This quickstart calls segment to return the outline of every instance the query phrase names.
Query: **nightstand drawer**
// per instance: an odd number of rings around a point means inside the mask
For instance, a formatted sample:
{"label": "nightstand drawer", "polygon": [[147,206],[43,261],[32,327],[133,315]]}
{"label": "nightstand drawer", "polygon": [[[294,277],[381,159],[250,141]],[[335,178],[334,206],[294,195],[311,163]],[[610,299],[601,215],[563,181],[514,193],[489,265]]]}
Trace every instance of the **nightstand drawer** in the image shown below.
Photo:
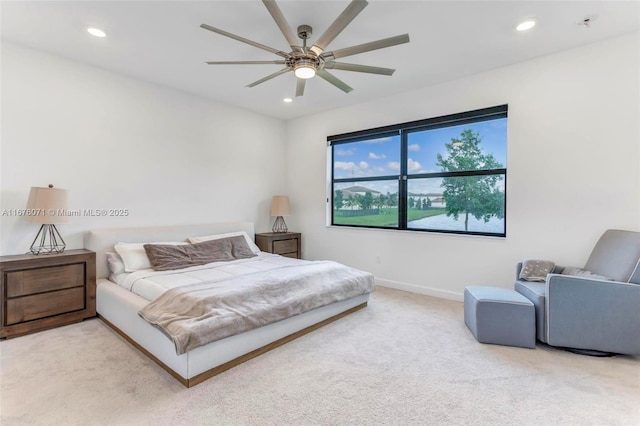
{"label": "nightstand drawer", "polygon": [[84,264],[71,264],[67,265],[6,272],[6,296],[9,298],[68,288],[81,286],[84,285]]}
{"label": "nightstand drawer", "polygon": [[6,305],[6,325],[10,325],[47,317],[73,311],[84,309],[85,303],[85,298],[84,287],[78,287],[76,288],[68,289],[15,298],[7,300]]}
{"label": "nightstand drawer", "polygon": [[293,258],[301,259],[301,233],[289,232],[273,232],[269,233],[255,233],[255,240],[256,244],[263,252],[272,253]]}
{"label": "nightstand drawer", "polygon": [[278,254],[297,253],[297,243],[298,245],[297,239],[288,239],[290,240],[273,241],[273,253]]}

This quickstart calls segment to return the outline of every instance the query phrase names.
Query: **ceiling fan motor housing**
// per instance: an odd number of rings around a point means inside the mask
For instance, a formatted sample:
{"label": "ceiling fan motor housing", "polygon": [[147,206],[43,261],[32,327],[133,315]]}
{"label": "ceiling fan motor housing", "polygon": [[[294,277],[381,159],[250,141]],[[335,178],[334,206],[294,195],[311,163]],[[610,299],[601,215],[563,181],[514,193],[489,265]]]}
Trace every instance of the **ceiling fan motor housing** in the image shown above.
{"label": "ceiling fan motor housing", "polygon": [[303,40],[303,47],[302,52],[291,52],[291,60],[287,62],[287,66],[296,71],[301,68],[311,69],[315,72],[304,74],[310,76],[310,77],[299,77],[302,78],[310,78],[320,68],[324,61],[312,51],[306,49],[306,41],[312,34],[312,27],[308,25],[301,25],[297,27],[297,36]]}
{"label": "ceiling fan motor housing", "polygon": [[297,29],[297,33],[298,37],[304,40],[309,39],[312,34],[312,27],[308,25],[299,25]]}

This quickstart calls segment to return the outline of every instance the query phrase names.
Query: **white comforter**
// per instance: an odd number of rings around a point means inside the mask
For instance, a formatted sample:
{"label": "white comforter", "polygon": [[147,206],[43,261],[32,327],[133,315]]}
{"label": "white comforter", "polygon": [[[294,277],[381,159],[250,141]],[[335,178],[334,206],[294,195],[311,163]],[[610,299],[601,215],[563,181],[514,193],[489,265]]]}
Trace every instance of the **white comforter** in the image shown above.
{"label": "white comforter", "polygon": [[237,260],[229,262],[217,262],[183,269],[175,271],[153,271],[151,268],[130,273],[126,273],[110,278],[119,285],[151,302],[168,290],[198,283],[223,280],[231,277],[245,275],[261,271],[269,271],[284,266],[294,266],[312,262],[289,258],[262,252],[254,258]]}
{"label": "white comforter", "polygon": [[217,278],[195,282],[166,291],[139,311],[139,315],[152,324],[160,328],[175,344],[177,354],[182,354],[208,343],[285,319],[317,308],[372,292],[375,286],[372,274],[329,261],[294,261],[283,257],[262,256],[252,261],[237,263],[233,261],[215,268]]}

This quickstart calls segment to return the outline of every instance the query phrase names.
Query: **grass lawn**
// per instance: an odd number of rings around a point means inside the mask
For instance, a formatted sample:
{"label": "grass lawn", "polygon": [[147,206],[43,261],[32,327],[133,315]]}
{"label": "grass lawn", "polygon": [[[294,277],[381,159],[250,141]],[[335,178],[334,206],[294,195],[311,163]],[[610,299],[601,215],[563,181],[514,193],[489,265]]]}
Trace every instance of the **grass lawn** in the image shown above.
{"label": "grass lawn", "polygon": [[[398,213],[397,208],[382,208],[380,214],[374,215],[351,217],[344,217],[334,216],[334,224],[354,225],[375,226],[398,226]],[[427,210],[413,209],[408,209],[408,221],[416,220],[436,215],[445,214],[446,210],[445,208],[432,208]]]}

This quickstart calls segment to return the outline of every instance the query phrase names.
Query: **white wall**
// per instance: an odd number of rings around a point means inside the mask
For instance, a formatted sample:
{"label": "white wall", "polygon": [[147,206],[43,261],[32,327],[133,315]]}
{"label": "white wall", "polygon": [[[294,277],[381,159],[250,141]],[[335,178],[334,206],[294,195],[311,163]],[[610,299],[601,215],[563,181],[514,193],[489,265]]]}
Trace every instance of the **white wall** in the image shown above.
{"label": "white wall", "polygon": [[[308,259],[333,259],[374,273],[381,284],[459,300],[466,285],[492,285],[512,288],[516,262],[528,257],[550,259],[559,264],[582,266],[599,235],[607,228],[640,229],[640,128],[639,46],[638,33],[495,70],[449,83],[401,94],[369,103],[323,113],[289,122],[287,128],[288,182],[294,216],[288,219],[289,228],[303,232],[303,254]],[[509,104],[508,142],[507,237],[503,239],[439,234],[325,227],[326,136],[505,104]]]}
{"label": "white wall", "polygon": [[[82,233],[89,228],[238,220],[254,221],[258,230],[269,230],[269,196],[288,191],[294,215],[286,219],[290,229],[303,232],[303,255],[309,259],[334,259],[375,273],[380,283],[418,292],[459,299],[466,284],[512,286],[515,263],[525,257],[548,258],[565,265],[582,265],[599,234],[606,228],[640,229],[640,127],[639,41],[636,34],[541,58],[437,86],[283,123],[270,118],[7,43],[2,44],[1,84],[0,209],[23,209],[30,187],[51,184],[69,190],[70,208],[128,208],[130,217],[78,217],[59,227],[70,248],[82,247]],[[509,103],[507,217],[507,239],[325,227],[326,136],[502,104]],[[0,254],[25,253],[38,228],[16,217],[0,216]]]}
{"label": "white wall", "polygon": [[[7,43],[2,43],[2,56],[0,209],[21,209],[25,207],[30,186],[52,185],[69,190],[69,209],[125,208],[130,210],[129,217],[73,217],[69,223],[58,227],[69,248],[82,248],[84,231],[90,228],[244,220],[255,222],[257,230],[268,230],[270,197],[285,190],[284,168],[285,130],[283,122],[166,88]],[[0,253],[5,254],[26,253],[38,229],[37,225],[25,223],[20,217],[1,216]]]}

